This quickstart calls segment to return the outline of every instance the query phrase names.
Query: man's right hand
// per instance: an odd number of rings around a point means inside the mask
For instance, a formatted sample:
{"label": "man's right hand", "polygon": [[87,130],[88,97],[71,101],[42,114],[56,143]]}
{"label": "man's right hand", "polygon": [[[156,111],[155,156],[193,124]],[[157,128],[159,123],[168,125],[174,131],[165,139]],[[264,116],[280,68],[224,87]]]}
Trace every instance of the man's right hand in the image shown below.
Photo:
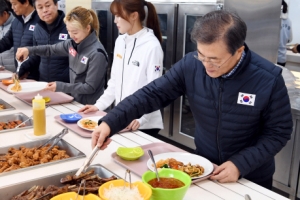
{"label": "man's right hand", "polygon": [[94,148],[97,144],[97,146],[102,148],[100,149],[103,150],[108,146],[111,141],[111,140],[109,137],[104,144],[104,142],[106,138],[110,135],[111,130],[107,123],[103,122],[93,131],[92,136],[92,148]]}
{"label": "man's right hand", "polygon": [[21,62],[23,62],[29,55],[29,53],[28,49],[23,47],[24,48],[18,48],[17,52],[16,53],[16,59]]}
{"label": "man's right hand", "polygon": [[86,113],[98,111],[99,110],[96,106],[92,105],[85,105],[85,106],[79,109],[78,112],[82,112],[86,114]]}

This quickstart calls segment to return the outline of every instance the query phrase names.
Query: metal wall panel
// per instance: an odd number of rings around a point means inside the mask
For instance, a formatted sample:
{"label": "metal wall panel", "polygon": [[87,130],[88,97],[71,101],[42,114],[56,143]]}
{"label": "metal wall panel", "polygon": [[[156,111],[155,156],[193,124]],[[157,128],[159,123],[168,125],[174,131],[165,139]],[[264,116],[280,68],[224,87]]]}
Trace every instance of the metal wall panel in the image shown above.
{"label": "metal wall panel", "polygon": [[261,56],[274,63],[276,63],[277,59],[277,53],[279,45],[280,26],[281,22],[280,18],[281,10],[281,1],[279,0],[224,0],[224,10],[235,11],[246,23],[248,28],[246,42],[249,48]]}

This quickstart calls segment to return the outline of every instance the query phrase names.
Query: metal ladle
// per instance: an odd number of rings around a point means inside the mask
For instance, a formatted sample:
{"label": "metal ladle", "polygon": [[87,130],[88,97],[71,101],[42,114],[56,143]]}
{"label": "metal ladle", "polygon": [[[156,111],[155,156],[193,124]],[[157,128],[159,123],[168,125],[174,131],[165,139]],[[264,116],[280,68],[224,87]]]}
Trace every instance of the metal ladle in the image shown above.
{"label": "metal ladle", "polygon": [[159,183],[160,180],[157,169],[155,161],[151,150],[148,150],[148,153],[153,163],[154,168],[156,175],[157,180]]}

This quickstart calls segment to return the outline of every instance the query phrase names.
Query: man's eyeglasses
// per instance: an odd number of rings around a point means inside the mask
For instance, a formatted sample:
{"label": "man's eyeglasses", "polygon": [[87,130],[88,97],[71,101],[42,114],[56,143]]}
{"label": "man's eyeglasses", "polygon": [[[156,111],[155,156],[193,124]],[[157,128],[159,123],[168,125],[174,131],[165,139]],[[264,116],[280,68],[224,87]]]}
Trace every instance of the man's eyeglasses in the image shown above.
{"label": "man's eyeglasses", "polygon": [[208,58],[207,58],[207,62],[206,59],[205,61],[206,57],[203,56],[199,54],[198,55],[194,55],[194,57],[198,60],[202,62],[206,62],[210,65],[216,68],[219,68],[227,62],[233,55],[230,56],[226,61],[221,64],[221,65],[216,62],[210,60],[212,59]]}

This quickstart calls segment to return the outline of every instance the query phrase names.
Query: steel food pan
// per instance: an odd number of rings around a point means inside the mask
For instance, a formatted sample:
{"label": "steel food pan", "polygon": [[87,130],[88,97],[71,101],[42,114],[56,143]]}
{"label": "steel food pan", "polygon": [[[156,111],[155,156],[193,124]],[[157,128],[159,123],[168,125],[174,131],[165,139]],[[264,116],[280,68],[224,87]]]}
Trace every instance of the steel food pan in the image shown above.
{"label": "steel food pan", "polygon": [[[32,166],[24,168],[22,168],[14,170],[8,172],[4,172],[0,173],[0,177],[4,175],[11,174],[11,173],[23,171],[31,169],[38,168],[44,166],[53,164],[63,162],[80,158],[85,157],[85,154],[73,146],[62,139],[57,144],[60,148],[60,150],[64,150],[67,152],[66,153],[71,157],[60,160],[57,160],[45,163]],[[49,139],[45,139],[45,140],[34,141],[25,143],[18,144],[0,148],[0,155],[6,154],[8,152],[9,148],[13,148],[18,149],[22,146],[29,148],[38,147],[46,142]]]}
{"label": "steel food pan", "polygon": [[[22,122],[28,119],[29,117],[22,113],[15,113],[13,114],[5,115],[1,115],[0,118],[0,122],[4,122],[6,123],[10,121],[21,120]],[[31,128],[33,127],[33,120],[31,119],[26,122],[25,121],[25,125],[24,127],[20,127],[16,129],[10,129],[0,130],[0,133],[8,132],[10,131],[21,130]]]}
{"label": "steel food pan", "polygon": [[[1,199],[3,199],[8,200],[24,191],[29,189],[33,186],[36,185],[40,185],[46,187],[50,185],[60,186],[64,185],[60,183],[60,179],[68,174],[73,175],[78,171],[76,170],[71,170],[73,171],[69,171],[52,175],[51,176],[47,176],[32,180],[24,182],[19,183],[12,185],[0,188]],[[112,176],[113,175],[119,178],[121,178],[101,165],[99,164],[95,164],[97,165],[92,165],[87,169],[94,169],[96,174],[103,178],[108,178]]]}
{"label": "steel food pan", "polygon": [[0,112],[12,110],[16,109],[15,108],[6,102],[4,100],[0,99],[0,106],[1,104],[4,105],[5,108],[4,109],[0,109]]}

